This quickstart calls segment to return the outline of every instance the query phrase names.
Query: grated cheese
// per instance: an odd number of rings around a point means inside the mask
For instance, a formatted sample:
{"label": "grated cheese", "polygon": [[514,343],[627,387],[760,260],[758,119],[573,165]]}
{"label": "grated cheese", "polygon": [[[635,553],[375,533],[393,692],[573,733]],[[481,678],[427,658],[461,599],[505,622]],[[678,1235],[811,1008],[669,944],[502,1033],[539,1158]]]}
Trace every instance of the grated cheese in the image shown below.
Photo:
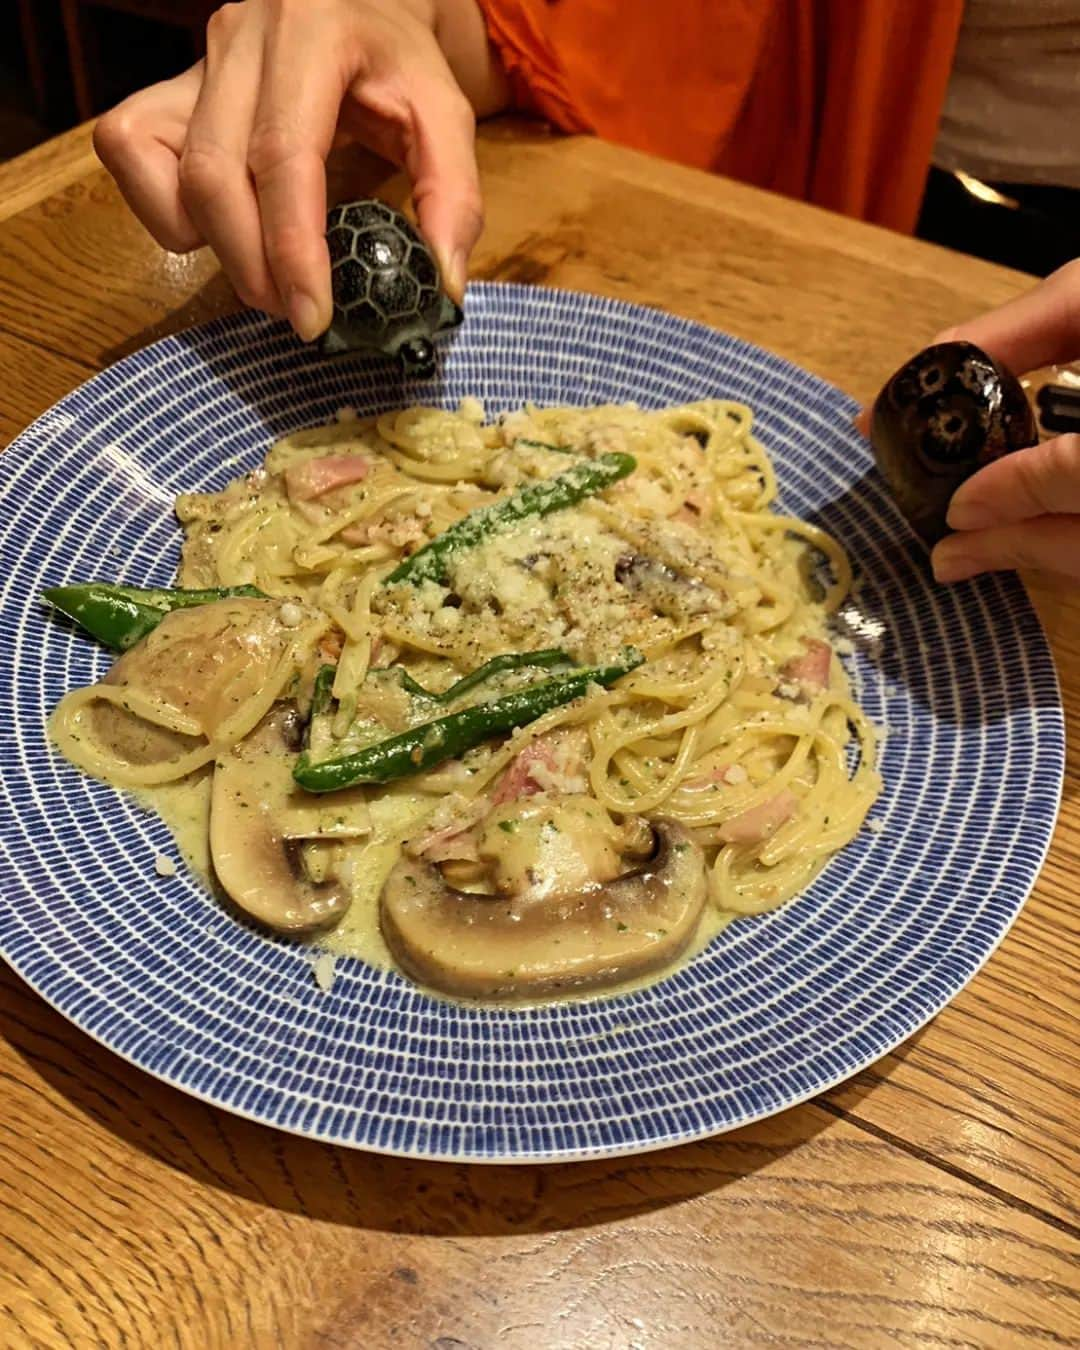
{"label": "grated cheese", "polygon": [[316,983],[323,992],[329,992],[334,985],[336,958],[332,952],[324,951],[318,955],[313,963],[313,975]]}

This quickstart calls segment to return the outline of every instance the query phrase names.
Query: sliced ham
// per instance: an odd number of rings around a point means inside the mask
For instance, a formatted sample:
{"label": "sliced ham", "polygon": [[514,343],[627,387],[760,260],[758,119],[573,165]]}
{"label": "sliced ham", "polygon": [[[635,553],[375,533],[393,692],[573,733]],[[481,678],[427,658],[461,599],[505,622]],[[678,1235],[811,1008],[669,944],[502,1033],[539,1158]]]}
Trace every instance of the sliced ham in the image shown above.
{"label": "sliced ham", "polygon": [[506,770],[499,782],[493,798],[493,805],[498,805],[538,793],[543,789],[533,776],[533,770],[540,764],[551,770],[556,770],[556,759],[552,748],[541,739],[531,743],[522,750]]}
{"label": "sliced ham", "polygon": [[291,501],[296,502],[308,501],[335,489],[361,481],[371,472],[371,465],[368,457],[353,454],[324,456],[289,466],[285,472],[286,490]]}
{"label": "sliced ham", "polygon": [[318,652],[321,663],[336,665],[340,657],[343,646],[343,637],[338,633],[332,632],[320,640]]}
{"label": "sliced ham", "polygon": [[817,692],[828,688],[832,653],[830,644],[818,639],[802,639],[806,650],[804,654],[788,662],[782,671],[786,679],[797,682]]}
{"label": "sliced ham", "polygon": [[724,842],[739,844],[756,844],[762,842],[776,832],[793,814],[797,805],[797,799],[794,794],[785,789],[772,798],[750,808],[720,825],[719,833]]}

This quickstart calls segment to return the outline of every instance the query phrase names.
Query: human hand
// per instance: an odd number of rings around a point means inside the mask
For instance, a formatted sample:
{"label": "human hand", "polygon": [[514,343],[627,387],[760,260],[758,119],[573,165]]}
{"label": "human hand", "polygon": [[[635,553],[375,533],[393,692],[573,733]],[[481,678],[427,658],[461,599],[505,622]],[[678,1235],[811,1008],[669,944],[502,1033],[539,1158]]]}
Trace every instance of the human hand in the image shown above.
{"label": "human hand", "polygon": [[330,262],[325,242],[326,156],[335,144],[359,142],[407,170],[421,229],[437,256],[448,291],[460,302],[464,289],[467,258],[482,228],[482,210],[474,145],[474,113],[435,33],[449,23],[456,68],[468,66],[473,87],[496,80],[475,0],[245,0],[225,5],[209,20],[206,59],[178,77],[137,93],[98,121],[94,145],[132,209],[162,246],[179,253],[210,244],[244,303],[289,318],[300,337],[310,341],[329,326],[332,313]]}
{"label": "human hand", "polygon": [[[964,580],[987,571],[1027,567],[1058,573],[1080,582],[1080,435],[1065,434],[993,461],[964,482],[953,495],[946,522],[954,532],[936,546],[931,558],[936,579],[944,583]],[[939,335],[936,341],[970,340],[1017,373],[1080,357],[1080,264],[1078,260],[1060,269],[1021,297],[988,314]]]}
{"label": "human hand", "polygon": [[[939,582],[959,582],[988,571],[1028,567],[1060,573],[1080,582],[1080,435],[1066,434],[995,460],[963,483],[953,495],[946,522],[954,532],[936,546],[931,556],[935,577]],[[1062,268],[1017,299],[974,320],[939,333],[932,341],[970,340],[1016,373],[1080,358],[1080,258]],[[857,429],[869,436],[871,411],[865,407],[856,419]]]}

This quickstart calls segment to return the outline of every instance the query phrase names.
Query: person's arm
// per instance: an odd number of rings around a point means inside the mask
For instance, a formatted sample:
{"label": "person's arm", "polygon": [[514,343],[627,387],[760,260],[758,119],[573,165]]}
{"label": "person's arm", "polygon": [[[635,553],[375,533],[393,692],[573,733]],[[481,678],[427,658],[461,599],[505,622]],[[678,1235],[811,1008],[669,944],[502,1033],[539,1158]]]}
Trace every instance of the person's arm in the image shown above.
{"label": "person's arm", "polygon": [[448,290],[461,299],[468,256],[482,228],[482,208],[474,145],[475,118],[506,105],[506,82],[489,45],[477,0],[245,0],[224,6],[209,20],[206,59],[179,77],[137,93],[99,120],[94,145],[131,207],[162,246],[179,253],[210,244],[244,302],[289,318],[302,338],[313,339],[329,325],[331,314],[330,269],[324,237],[326,206],[325,158],[334,144],[357,140],[407,170],[421,228],[439,259]]}
{"label": "person's arm", "polygon": [[[997,460],[967,480],[953,496],[946,523],[955,531],[935,547],[932,559],[936,579],[945,582],[960,581],[987,571],[1024,567],[1043,569],[1080,581],[1080,434],[1065,434]],[[1021,297],[992,312],[938,335],[937,341],[961,339],[971,341],[1018,373],[1080,358],[1080,263],[1080,259],[1062,268]]]}

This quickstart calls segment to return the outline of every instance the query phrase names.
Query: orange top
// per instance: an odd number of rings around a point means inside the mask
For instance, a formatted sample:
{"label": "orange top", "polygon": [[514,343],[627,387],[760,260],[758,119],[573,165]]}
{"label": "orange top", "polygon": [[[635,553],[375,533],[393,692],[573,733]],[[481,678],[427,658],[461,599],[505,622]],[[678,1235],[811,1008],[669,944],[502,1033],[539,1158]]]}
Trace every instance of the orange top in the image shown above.
{"label": "orange top", "polygon": [[491,39],[509,76],[516,105],[534,110],[564,131],[589,133],[694,166],[709,169],[905,232],[915,224],[955,48],[965,0],[658,0],[479,0]]}

